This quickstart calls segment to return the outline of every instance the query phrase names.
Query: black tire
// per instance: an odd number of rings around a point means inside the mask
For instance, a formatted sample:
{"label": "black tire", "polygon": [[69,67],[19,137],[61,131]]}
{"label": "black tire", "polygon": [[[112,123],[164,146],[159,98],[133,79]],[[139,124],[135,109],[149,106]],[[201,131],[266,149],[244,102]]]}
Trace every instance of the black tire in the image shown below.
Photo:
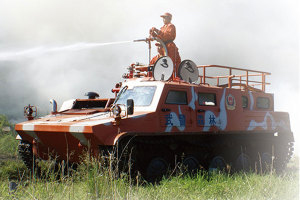
{"label": "black tire", "polygon": [[226,162],[224,158],[222,156],[218,155],[218,156],[213,157],[210,162],[209,167],[209,172],[220,171],[227,171],[227,167]]}
{"label": "black tire", "polygon": [[247,172],[250,171],[252,162],[250,158],[247,154],[243,153],[242,153],[238,155],[235,161],[234,166],[235,171],[243,171]]}
{"label": "black tire", "polygon": [[40,175],[40,169],[38,166],[37,160],[33,153],[32,146],[32,144],[26,141],[21,140],[19,143],[18,148],[18,152],[20,157],[23,161],[26,167],[34,174]]}
{"label": "black tire", "polygon": [[184,168],[186,169],[189,174],[193,175],[193,174],[197,173],[200,168],[200,165],[198,160],[195,156],[191,155],[189,155],[184,158],[182,163]]}
{"label": "black tire", "polygon": [[149,163],[146,170],[146,176],[147,181],[151,182],[152,183],[161,181],[162,177],[167,174],[168,168],[168,164],[166,160],[161,157],[154,157]]}

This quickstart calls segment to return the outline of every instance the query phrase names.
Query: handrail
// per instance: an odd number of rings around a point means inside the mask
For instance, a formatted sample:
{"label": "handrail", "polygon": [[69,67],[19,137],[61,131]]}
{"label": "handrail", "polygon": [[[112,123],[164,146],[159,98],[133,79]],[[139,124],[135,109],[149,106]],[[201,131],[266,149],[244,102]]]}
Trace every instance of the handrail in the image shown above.
{"label": "handrail", "polygon": [[200,65],[196,67],[200,68],[203,67],[210,68],[212,67],[223,68],[237,70],[244,71],[255,72],[259,73],[263,73],[267,75],[271,75],[271,74],[270,72],[266,72],[254,70],[239,68],[226,66],[218,65]]}
{"label": "handrail", "polygon": [[[271,73],[267,72],[260,71],[247,69],[232,67],[217,65],[200,65],[202,66],[198,66],[197,65],[198,69],[202,69],[202,75],[199,75],[200,80],[200,84],[201,84],[207,85],[207,79],[215,79],[217,82],[216,86],[222,86],[226,85],[227,87],[231,88],[234,86],[238,86],[241,88],[239,89],[250,87],[248,88],[255,86],[261,86],[261,89],[257,88],[254,89],[259,90],[265,92],[265,87],[266,85],[270,85],[270,83],[266,82],[266,77],[267,75],[271,75]],[[207,70],[211,68],[216,68],[227,69],[228,71],[228,75],[216,76],[207,76]],[[229,83],[220,85],[220,79],[227,79]],[[246,74],[235,74],[234,75],[233,70],[245,73]],[[252,79],[254,78],[259,78],[259,76],[261,81],[255,80]],[[233,81],[238,81],[234,83],[233,82]],[[252,84],[255,83],[257,84]]]}

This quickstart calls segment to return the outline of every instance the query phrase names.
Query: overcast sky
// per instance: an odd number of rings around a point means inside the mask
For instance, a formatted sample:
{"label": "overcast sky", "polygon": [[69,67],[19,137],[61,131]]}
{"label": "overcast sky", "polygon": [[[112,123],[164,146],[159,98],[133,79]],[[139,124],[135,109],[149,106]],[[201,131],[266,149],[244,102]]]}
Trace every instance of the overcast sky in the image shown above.
{"label": "overcast sky", "polygon": [[[148,37],[150,27],[154,26],[159,28],[164,24],[159,16],[166,11],[173,14],[173,21],[177,30],[176,42],[182,59],[192,59],[197,65],[216,64],[272,72],[271,77],[266,79],[273,84],[266,89],[275,94],[275,109],[290,112],[293,131],[299,134],[300,128],[297,124],[299,93],[299,4],[297,0],[262,0],[258,1],[244,0],[206,0],[170,1],[112,0],[108,1],[98,0],[85,1],[81,0],[32,0],[28,1],[20,0],[0,0],[0,113],[6,113],[13,121],[22,119],[23,106],[30,103],[36,105],[43,112],[47,112],[49,108],[49,99],[53,98],[57,100],[60,107],[63,100],[74,98],[84,98],[84,93],[90,91],[96,91],[103,97],[111,95],[110,89],[114,86],[116,82],[122,81],[121,76],[130,64],[137,61],[147,63],[147,45],[143,43],[127,43],[116,45],[105,46],[77,51],[61,51],[44,54],[40,53],[46,49],[81,43],[94,43],[126,41]],[[32,52],[24,56],[14,53],[28,51]]]}

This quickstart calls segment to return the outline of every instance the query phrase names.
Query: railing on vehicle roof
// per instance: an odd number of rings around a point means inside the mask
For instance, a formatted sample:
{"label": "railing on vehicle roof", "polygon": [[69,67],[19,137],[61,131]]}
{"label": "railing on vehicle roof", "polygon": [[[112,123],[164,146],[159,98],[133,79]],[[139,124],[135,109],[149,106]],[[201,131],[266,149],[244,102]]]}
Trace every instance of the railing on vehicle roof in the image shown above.
{"label": "railing on vehicle roof", "polygon": [[[200,73],[202,69],[202,75],[199,75],[200,79],[200,84],[208,84],[207,79],[215,79],[217,82],[216,86],[223,87],[227,87],[231,88],[235,86],[246,89],[265,92],[266,86],[271,84],[266,82],[266,77],[267,75],[271,75],[271,73],[267,72],[252,70],[239,68],[231,67],[216,65],[200,65],[202,66],[197,66]],[[220,76],[207,76],[208,71],[207,70],[213,68],[218,68],[227,69],[228,71],[228,75]],[[224,84],[220,84],[220,80],[224,80],[223,79],[228,82]],[[246,74],[235,74],[232,72],[236,72],[237,71],[241,72]],[[261,89],[255,87],[260,86],[261,86]],[[256,79],[260,79],[261,80],[256,80]]]}

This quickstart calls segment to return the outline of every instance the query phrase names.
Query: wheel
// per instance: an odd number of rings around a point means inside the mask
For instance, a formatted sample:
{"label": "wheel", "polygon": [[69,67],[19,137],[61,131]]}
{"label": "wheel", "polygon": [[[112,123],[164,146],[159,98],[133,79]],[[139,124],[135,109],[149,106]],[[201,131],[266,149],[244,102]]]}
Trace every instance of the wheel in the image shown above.
{"label": "wheel", "polygon": [[251,167],[251,162],[250,158],[247,154],[243,153],[241,153],[236,159],[234,167],[236,171],[250,171]]}
{"label": "wheel", "polygon": [[190,155],[191,156],[186,156],[188,157],[184,158],[183,163],[184,168],[186,169],[188,173],[192,174],[196,173],[199,168],[199,163],[198,159],[194,156]]}
{"label": "wheel", "polygon": [[34,156],[32,148],[32,144],[26,141],[21,140],[19,144],[18,145],[18,152],[25,165],[31,172],[36,174],[39,175],[40,173],[40,169],[37,162],[36,156]]}
{"label": "wheel", "polygon": [[281,142],[283,143],[278,142],[278,143],[274,145],[274,168],[276,172],[280,174],[280,173],[284,172],[287,166],[287,165],[291,158],[293,154],[294,149],[294,145],[293,142]]}
{"label": "wheel", "polygon": [[226,171],[227,168],[226,165],[225,159],[221,156],[214,156],[209,165],[209,172],[220,171]]}
{"label": "wheel", "polygon": [[273,158],[271,154],[267,152],[264,152],[260,155],[258,155],[258,161],[257,166],[258,172],[263,173],[265,173],[271,171],[273,168]]}
{"label": "wheel", "polygon": [[124,140],[119,142],[117,145],[117,149],[114,150],[117,157],[115,165],[116,165],[118,173],[122,173],[122,172],[126,173],[133,178],[134,177],[136,176],[138,167],[137,162],[137,158],[136,154],[137,152],[137,148],[133,140],[127,139],[129,140]]}
{"label": "wheel", "polygon": [[167,173],[168,165],[167,161],[161,157],[154,157],[149,163],[147,167],[146,172],[147,180],[150,182],[156,182],[161,180],[164,174],[165,175]]}

